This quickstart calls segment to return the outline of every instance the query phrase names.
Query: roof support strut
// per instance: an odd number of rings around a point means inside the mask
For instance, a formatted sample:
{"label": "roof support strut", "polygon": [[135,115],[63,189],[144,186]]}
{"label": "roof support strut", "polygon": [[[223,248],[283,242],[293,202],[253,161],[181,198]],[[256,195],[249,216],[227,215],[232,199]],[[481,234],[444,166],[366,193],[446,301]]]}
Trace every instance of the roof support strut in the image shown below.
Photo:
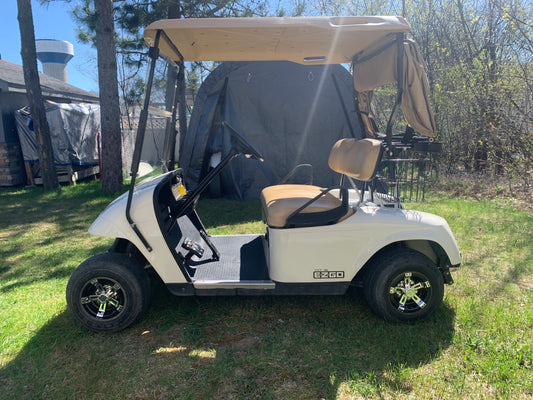
{"label": "roof support strut", "polygon": [[134,189],[139,166],[146,128],[148,116],[148,110],[150,102],[151,91],[156,63],[159,56],[159,45],[160,31],[158,31],[156,35],[153,47],[150,47],[148,55],[151,59],[149,74],[146,89],[143,108],[140,114],[134,152],[131,169],[131,180],[126,209],[126,218],[131,227],[148,251],[151,252],[152,248],[140,231],[131,216],[130,212]]}
{"label": "roof support strut", "polygon": [[401,104],[404,87],[404,47],[405,33],[398,33],[396,41],[397,49],[397,62],[396,64],[397,70],[396,74],[397,78],[397,91],[395,103],[387,124],[386,131],[385,130],[386,137],[386,141],[387,145],[386,150],[389,156],[392,155],[392,128],[395,121],[396,121],[398,112]]}

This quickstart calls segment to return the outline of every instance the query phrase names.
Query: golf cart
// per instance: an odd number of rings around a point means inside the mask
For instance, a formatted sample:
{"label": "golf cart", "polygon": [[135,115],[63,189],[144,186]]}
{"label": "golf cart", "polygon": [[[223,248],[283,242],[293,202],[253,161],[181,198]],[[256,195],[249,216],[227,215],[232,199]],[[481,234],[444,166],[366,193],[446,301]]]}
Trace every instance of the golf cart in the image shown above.
{"label": "golf cart", "polygon": [[[449,268],[460,266],[460,254],[450,228],[444,219],[431,214],[404,209],[400,202],[376,192],[375,178],[382,156],[395,153],[391,128],[400,107],[411,128],[428,137],[434,136],[434,123],[427,97],[427,78],[414,43],[404,38],[410,27],[403,17],[301,17],[297,18],[238,18],[161,20],[147,27],[143,36],[150,49],[151,64],[144,106],[140,119],[132,165],[132,180],[129,191],[112,202],[91,225],[89,233],[116,239],[109,252],[88,258],[74,271],[68,283],[66,294],[69,309],[81,324],[94,331],[119,331],[138,321],[149,305],[149,268],[156,272],[172,294],[181,296],[206,295],[342,295],[351,286],[362,286],[368,304],[375,313],[389,321],[411,321],[424,319],[436,311],[442,302],[445,284],[453,283]],[[221,138],[231,149],[195,188],[185,188],[182,169],[175,169],[136,185],[156,61],[160,54],[181,65],[186,61],[256,61],[285,60],[303,64],[352,64],[354,76],[354,108],[366,138],[343,138],[332,145],[328,166],[338,174],[340,185],[327,188],[306,184],[282,184],[266,187],[260,195],[266,230],[265,234],[209,236],[195,209],[200,196],[222,169],[238,156],[262,160],[262,156],[237,128],[224,120],[216,128]],[[386,83],[395,83],[398,93],[385,134],[381,134],[374,123],[371,105],[372,89]],[[175,110],[172,116],[175,127]]]}

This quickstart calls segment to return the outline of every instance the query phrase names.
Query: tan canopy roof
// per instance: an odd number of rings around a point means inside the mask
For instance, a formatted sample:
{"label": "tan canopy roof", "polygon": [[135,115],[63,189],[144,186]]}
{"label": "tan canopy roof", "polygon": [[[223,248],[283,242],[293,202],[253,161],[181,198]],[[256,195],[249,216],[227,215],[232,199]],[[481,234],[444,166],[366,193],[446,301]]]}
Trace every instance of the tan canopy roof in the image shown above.
{"label": "tan canopy roof", "polygon": [[[338,64],[351,62],[353,56],[369,48],[374,48],[395,40],[395,33],[406,33],[411,29],[405,18],[386,16],[354,16],[350,17],[319,17],[217,18],[181,19],[159,20],[146,27],[144,34],[146,43],[152,46],[157,30],[163,30],[186,61],[254,61],[285,60],[303,64]],[[174,60],[179,60],[179,56],[163,38],[159,45],[162,53]]]}
{"label": "tan canopy roof", "polygon": [[[396,81],[396,60],[397,48],[393,44],[398,38],[396,34],[410,32],[410,25],[403,17],[387,16],[349,16],[339,17],[199,18],[159,20],[149,25],[144,32],[145,42],[153,47],[157,31],[162,30],[168,38],[160,37],[159,48],[162,54],[176,61],[182,56],[184,61],[270,61],[283,60],[303,64],[334,64],[351,63],[356,55],[358,60],[355,65],[354,78],[355,89],[366,99],[371,99],[370,91],[378,86]],[[435,135],[434,119],[429,103],[429,93],[424,63],[413,44],[405,41],[403,89],[402,109],[409,124],[420,133],[430,137]]]}

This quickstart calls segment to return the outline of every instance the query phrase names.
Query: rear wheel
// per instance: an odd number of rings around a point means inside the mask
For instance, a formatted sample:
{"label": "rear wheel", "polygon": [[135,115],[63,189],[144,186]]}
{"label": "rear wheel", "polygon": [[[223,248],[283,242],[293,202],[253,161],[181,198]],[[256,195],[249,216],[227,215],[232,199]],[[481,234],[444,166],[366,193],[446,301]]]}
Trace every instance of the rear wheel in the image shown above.
{"label": "rear wheel", "polygon": [[126,328],[138,321],[149,305],[149,280],[143,266],[139,261],[124,254],[114,253],[103,253],[90,258],[83,262],[72,274],[68,283],[66,292],[67,306],[77,320],[88,329],[98,332],[115,332]]}
{"label": "rear wheel", "polygon": [[422,254],[412,250],[401,250],[379,258],[371,265],[365,280],[365,296],[368,303],[374,312],[389,321],[411,321],[424,319],[431,315],[442,303],[444,291],[444,283],[442,274],[431,260]]}

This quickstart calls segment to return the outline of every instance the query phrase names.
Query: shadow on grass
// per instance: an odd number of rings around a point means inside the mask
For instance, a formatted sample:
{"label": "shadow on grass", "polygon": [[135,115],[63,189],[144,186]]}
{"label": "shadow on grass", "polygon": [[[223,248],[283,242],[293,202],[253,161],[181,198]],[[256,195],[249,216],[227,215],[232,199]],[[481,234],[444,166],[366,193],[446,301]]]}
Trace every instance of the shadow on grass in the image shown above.
{"label": "shadow on grass", "polygon": [[[99,183],[90,182],[78,185],[74,187],[66,187],[58,192],[46,192],[40,187],[12,190],[0,189],[0,209],[2,209],[2,217],[0,221],[0,238],[4,239],[6,245],[0,249],[0,260],[9,258],[37,247],[41,248],[52,245],[61,245],[69,242],[74,236],[78,237],[85,234],[91,223],[112,199],[113,195],[103,195],[99,187]],[[29,236],[27,232],[32,232]]]}
{"label": "shadow on grass", "polygon": [[[63,279],[68,278],[76,266],[67,261],[74,259],[81,254],[87,258],[95,254],[102,253],[108,250],[109,245],[99,244],[90,248],[81,250],[74,247],[65,249],[64,247],[59,248],[49,249],[45,254],[41,254],[37,257],[33,254],[24,255],[19,253],[13,252],[18,255],[18,263],[24,265],[33,265],[28,270],[18,265],[6,265],[0,268],[0,280],[4,282],[0,287],[0,294],[7,293],[18,288],[31,285],[38,282],[44,282],[55,279]],[[0,251],[0,255],[6,258],[10,256],[10,252]]]}
{"label": "shadow on grass", "polygon": [[80,327],[66,311],[57,316],[33,335],[17,356],[0,370],[0,383],[4,389],[3,398],[150,399],[182,398],[191,399],[336,399],[341,390],[360,395],[407,394],[411,391],[407,377],[409,370],[431,362],[452,342],[455,312],[446,304],[430,319],[421,323],[403,325],[387,323],[372,315],[357,292],[337,297],[256,297],[180,298],[170,295],[159,280],[152,283],[152,305],[140,323],[123,332],[112,334],[95,334]]}

